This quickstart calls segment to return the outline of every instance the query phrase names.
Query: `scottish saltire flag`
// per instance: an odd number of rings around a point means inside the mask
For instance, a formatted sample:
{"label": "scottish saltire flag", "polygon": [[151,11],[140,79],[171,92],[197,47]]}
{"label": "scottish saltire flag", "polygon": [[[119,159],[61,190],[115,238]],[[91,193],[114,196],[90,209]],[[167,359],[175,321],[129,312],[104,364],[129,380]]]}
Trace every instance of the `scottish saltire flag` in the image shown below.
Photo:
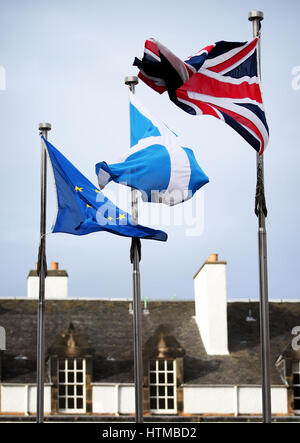
{"label": "scottish saltire flag", "polygon": [[161,94],[168,90],[170,99],[183,110],[193,115],[202,114],[212,115],[225,122],[238,132],[255,150],[262,154],[268,142],[269,135],[258,77],[257,58],[257,37],[251,41],[242,43],[221,41],[204,48],[183,62],[168,49],[155,39],[146,40],[142,61],[136,58],[134,63],[140,70],[139,77],[148,85]]}
{"label": "scottish saltire flag", "polygon": [[129,237],[134,237],[164,241],[167,241],[167,234],[162,231],[152,229],[133,223],[130,215],[117,207],[96,187],[83,175],[52,145],[43,137],[51,162],[54,174],[57,197],[58,209],[56,219],[52,228],[52,232],[60,232],[78,235],[83,235],[99,231],[107,231],[114,234]]}
{"label": "scottish saltire flag", "polygon": [[207,176],[200,167],[197,162],[192,149],[186,147],[182,140],[163,123],[150,114],[137,100],[133,94],[130,95],[131,148],[118,163],[109,165],[105,162],[97,163],[96,168],[100,189],[112,180],[131,187],[141,191],[143,201],[163,203],[170,206],[175,205],[191,198],[197,190],[209,181]]}

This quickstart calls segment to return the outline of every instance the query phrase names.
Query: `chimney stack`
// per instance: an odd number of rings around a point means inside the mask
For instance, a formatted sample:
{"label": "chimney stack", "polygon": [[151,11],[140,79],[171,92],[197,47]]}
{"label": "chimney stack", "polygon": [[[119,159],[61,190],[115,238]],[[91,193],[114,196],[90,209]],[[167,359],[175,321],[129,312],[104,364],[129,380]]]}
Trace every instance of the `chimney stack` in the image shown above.
{"label": "chimney stack", "polygon": [[226,270],[226,262],[218,260],[218,254],[210,254],[208,258],[201,267],[194,277],[195,308],[196,320],[204,346],[208,355],[228,355],[228,339],[227,316]]}
{"label": "chimney stack", "polygon": [[[50,264],[50,268],[47,272],[47,276],[45,280],[45,299],[66,299],[68,295],[68,273],[64,270],[59,270],[59,262],[53,262]],[[35,299],[39,298],[39,277],[37,271],[37,262],[36,265],[36,269],[30,271],[27,280],[27,297],[31,299]]]}

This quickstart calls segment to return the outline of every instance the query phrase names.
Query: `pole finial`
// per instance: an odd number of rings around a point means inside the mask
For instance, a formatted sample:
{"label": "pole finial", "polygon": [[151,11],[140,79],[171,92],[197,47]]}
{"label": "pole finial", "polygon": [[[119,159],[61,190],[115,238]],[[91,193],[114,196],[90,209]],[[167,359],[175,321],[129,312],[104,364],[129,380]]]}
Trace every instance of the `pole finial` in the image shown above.
{"label": "pole finial", "polygon": [[42,131],[47,131],[51,130],[51,125],[50,123],[42,122],[44,123],[40,123],[39,126],[39,130]]}
{"label": "pole finial", "polygon": [[139,81],[138,78],[139,77],[133,76],[126,76],[125,79],[125,84],[129,86],[133,86],[137,85]]}
{"label": "pole finial", "polygon": [[248,20],[251,21],[257,20],[262,21],[264,19],[264,15],[262,11],[253,10],[248,13]]}

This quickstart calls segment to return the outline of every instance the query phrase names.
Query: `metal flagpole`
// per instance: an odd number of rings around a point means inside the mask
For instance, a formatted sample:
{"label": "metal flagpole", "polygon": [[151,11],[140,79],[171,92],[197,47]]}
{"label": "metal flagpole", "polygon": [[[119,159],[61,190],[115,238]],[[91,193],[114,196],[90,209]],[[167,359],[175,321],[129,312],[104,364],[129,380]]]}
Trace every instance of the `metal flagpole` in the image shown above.
{"label": "metal flagpole", "polygon": [[[263,423],[271,423],[272,419],[271,412],[271,395],[270,372],[270,343],[269,320],[268,285],[267,254],[267,242],[266,225],[265,221],[267,216],[267,211],[264,192],[264,162],[263,155],[257,154],[257,184],[256,193],[255,212],[258,218],[258,235],[259,257],[260,296],[260,328],[261,350],[262,380],[262,393]],[[258,71],[259,81],[261,78],[261,62],[260,39],[260,34],[261,22],[264,17],[262,11],[250,11],[247,18],[252,21],[253,29],[253,36],[258,38],[257,53]]]}
{"label": "metal flagpole", "polygon": [[[44,370],[45,348],[45,325],[44,321],[45,305],[45,278],[47,273],[46,252],[46,203],[47,169],[47,164],[46,151],[43,140],[41,143],[41,202],[40,225],[40,241],[38,261],[39,289],[38,314],[37,323],[37,414],[36,419],[37,423],[43,423],[44,419]],[[47,123],[40,123],[39,126],[40,133],[46,140],[48,131],[51,130],[51,124]]]}
{"label": "metal flagpole", "polygon": [[[135,389],[135,407],[136,423],[143,423],[143,374],[142,351],[142,332],[141,309],[141,299],[140,276],[139,264],[141,257],[141,243],[139,238],[132,238],[130,254],[131,262],[133,265],[133,323],[134,345],[134,367]],[[132,211],[132,219],[136,224],[138,221],[138,209],[137,192],[135,189],[131,189]],[[138,78],[135,76],[127,76],[125,79],[125,83],[133,94],[135,91],[135,85],[138,84]]]}

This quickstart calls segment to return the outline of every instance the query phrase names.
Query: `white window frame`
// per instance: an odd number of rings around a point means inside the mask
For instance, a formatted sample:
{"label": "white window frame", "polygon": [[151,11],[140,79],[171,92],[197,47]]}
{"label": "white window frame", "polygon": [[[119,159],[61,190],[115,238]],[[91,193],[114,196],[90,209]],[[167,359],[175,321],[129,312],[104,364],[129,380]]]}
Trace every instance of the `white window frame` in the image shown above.
{"label": "white window frame", "polygon": [[[86,360],[81,358],[77,359],[68,358],[62,359],[61,358],[57,360],[58,389],[58,412],[67,413],[86,413]],[[74,398],[74,405],[77,404],[77,399],[82,399],[83,404],[83,408],[59,408],[59,402],[61,398],[65,398],[66,406],[68,405],[68,399]],[[68,394],[68,386],[74,386],[74,392],[72,396]],[[82,382],[77,382],[77,374],[79,371],[82,375]],[[73,382],[68,382],[68,374],[73,372]],[[82,386],[82,395],[77,395],[77,386]],[[77,364],[78,360],[82,360],[82,369],[77,369]],[[65,387],[64,395],[60,395],[60,389],[61,385]],[[69,370],[68,362],[73,361],[73,368]],[[60,382],[60,374],[64,374],[64,382]],[[60,363],[64,361],[63,368],[60,368]]]}
{"label": "white window frame", "polygon": [[[176,359],[152,359],[149,363],[148,370],[149,368],[149,399],[150,413],[157,414],[171,414],[177,413],[177,403],[176,380]],[[166,409],[160,409],[159,407],[159,399],[165,399]],[[157,409],[151,408],[151,399],[156,398]],[[167,407],[168,399],[172,399],[174,407],[172,409]],[[168,377],[167,379],[169,373],[173,373],[173,379],[172,383],[168,382]],[[159,388],[165,387],[165,395],[159,395]],[[173,387],[173,395],[168,395],[167,391],[168,387]],[[164,373],[164,381],[163,383],[159,381],[159,375]],[[156,396],[151,395],[151,388],[156,387]],[[151,375],[155,373],[155,383],[151,382]],[[159,363],[164,362],[164,369],[159,369]],[[155,370],[150,369],[151,367],[151,362],[155,362]],[[170,370],[167,366],[168,362],[172,362],[172,369]]]}
{"label": "white window frame", "polygon": [[[294,361],[292,364],[293,379],[295,374],[299,376],[299,383],[294,383],[294,379],[293,382],[294,401],[295,400],[296,400],[300,401],[300,395],[296,396],[295,395],[294,389],[295,387],[299,389],[300,389],[300,361]],[[294,408],[294,412],[298,414],[300,414],[300,409],[298,409]]]}

